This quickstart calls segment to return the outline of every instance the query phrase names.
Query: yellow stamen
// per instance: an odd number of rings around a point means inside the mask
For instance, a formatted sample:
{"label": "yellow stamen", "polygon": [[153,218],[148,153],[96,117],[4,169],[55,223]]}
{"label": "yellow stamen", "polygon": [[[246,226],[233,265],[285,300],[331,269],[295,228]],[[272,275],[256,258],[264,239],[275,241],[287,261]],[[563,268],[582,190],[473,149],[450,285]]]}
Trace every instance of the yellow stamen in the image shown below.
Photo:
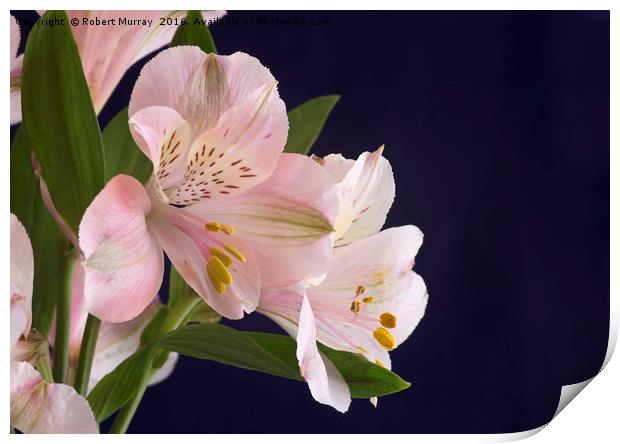
{"label": "yellow stamen", "polygon": [[229,224],[221,224],[221,231],[228,235],[233,235],[235,232],[235,227]]}
{"label": "yellow stamen", "polygon": [[361,304],[359,301],[355,300],[351,302],[350,310],[354,313],[358,313],[359,312],[361,308]]}
{"label": "yellow stamen", "polygon": [[211,271],[218,280],[225,285],[230,285],[232,282],[232,276],[222,261],[216,256],[212,255],[209,259],[207,265],[207,271]]}
{"label": "yellow stamen", "polygon": [[366,349],[363,347],[358,345],[357,347],[356,345],[356,349],[360,350],[363,353],[368,353]]}
{"label": "yellow stamen", "polygon": [[375,364],[383,368],[385,368],[385,366],[381,360],[377,359],[375,359]]}
{"label": "yellow stamen", "polygon": [[383,327],[390,328],[395,328],[397,319],[396,318],[392,313],[387,312],[380,314],[380,322]]}
{"label": "yellow stamen", "polygon": [[368,297],[364,297],[362,300],[365,304],[369,304],[369,303],[373,302],[374,298],[373,296],[366,296]]}
{"label": "yellow stamen", "polygon": [[226,289],[226,285],[223,284],[219,279],[212,269],[210,269],[207,265],[207,274],[209,278],[209,279],[216,291],[220,294],[224,294]]}
{"label": "yellow stamen", "polygon": [[205,224],[205,229],[208,229],[206,230],[214,232],[218,232],[223,229],[222,228],[221,224],[214,222],[210,222]]}
{"label": "yellow stamen", "polygon": [[231,266],[233,262],[232,261],[225,253],[217,248],[211,248],[210,250],[211,254],[221,260],[221,261],[227,268]]}
{"label": "yellow stamen", "polygon": [[391,333],[386,329],[382,327],[378,327],[373,333],[374,338],[387,350],[390,351],[394,349],[396,345],[395,340]]}
{"label": "yellow stamen", "polygon": [[223,247],[225,250],[238,260],[244,263],[248,261],[247,260],[239,250],[229,244],[224,244]]}
{"label": "yellow stamen", "polygon": [[362,286],[358,286],[355,293],[356,293],[356,296],[358,296],[363,293],[365,292],[365,288]]}

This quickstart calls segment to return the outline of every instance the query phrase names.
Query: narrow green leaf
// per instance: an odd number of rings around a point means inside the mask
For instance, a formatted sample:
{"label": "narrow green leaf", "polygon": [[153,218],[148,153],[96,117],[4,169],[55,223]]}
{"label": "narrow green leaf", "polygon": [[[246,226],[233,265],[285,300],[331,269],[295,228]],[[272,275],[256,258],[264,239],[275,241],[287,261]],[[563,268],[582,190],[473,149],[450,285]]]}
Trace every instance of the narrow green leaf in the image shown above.
{"label": "narrow green leaf", "polygon": [[103,146],[96,115],[91,102],[89,91],[83,72],[76,44],[73,38],[67,16],[63,11],[47,11],[40,20],[63,20],[64,25],[46,26],[35,26],[29,35],[24,56],[22,75],[22,108],[23,122],[29,142],[36,154],[41,165],[42,172],[57,210],[76,234],[83,213],[104,184],[104,169]]}
{"label": "narrow green leaf", "polygon": [[152,163],[144,154],[135,143],[128,126],[128,116],[127,107],[118,113],[108,124],[102,133],[104,149],[106,172],[106,181],[119,174],[127,174],[134,177],[144,184],[149,178],[152,171]]}
{"label": "narrow green leaf", "polygon": [[[187,326],[172,332],[160,341],[159,346],[167,350],[200,359],[206,359],[242,368],[259,371],[296,380],[303,380],[300,374],[296,354],[296,345],[294,340],[288,336],[255,332],[243,332],[218,324],[201,324]],[[367,398],[387,395],[405,389],[411,385],[394,373],[371,362],[357,354],[333,350],[319,344],[320,350],[333,362],[349,385],[352,397],[359,398]]]}
{"label": "narrow green leaf", "polygon": [[[387,395],[406,389],[411,385],[395,373],[375,364],[358,354],[334,350],[318,343],[320,351],[331,360],[348,384],[352,398],[368,398]],[[253,332],[249,334],[256,342],[290,366],[297,368],[296,347],[295,341],[288,336],[266,333]]]}
{"label": "narrow green leaf", "polygon": [[293,153],[308,154],[322,130],[325,123],[329,115],[336,104],[340,100],[340,95],[331,95],[318,97],[307,101],[292,110],[288,113],[289,125],[289,130],[288,139],[284,151],[288,153]]}
{"label": "narrow green leaf", "polygon": [[33,289],[32,314],[32,326],[38,330],[44,337],[48,335],[53,317],[57,297],[63,290],[63,275],[65,255],[69,247],[68,241],[43,203],[40,193],[39,181],[34,175],[31,159],[31,150],[26,138],[24,128],[19,126],[11,147],[10,160],[10,204],[11,210],[23,224],[29,236],[33,249],[35,269]]}
{"label": "narrow green leaf", "polygon": [[143,378],[150,377],[150,373],[143,370],[151,365],[155,352],[154,347],[146,347],[135,353],[126,359],[111,372],[102,378],[89,394],[87,398],[92,409],[96,419],[99,423],[103,421],[127,403],[134,395],[142,384]]}
{"label": "narrow green leaf", "polygon": [[179,46],[183,45],[196,46],[200,47],[205,53],[217,53],[216,46],[206,23],[200,11],[188,11],[186,18],[186,24],[179,26],[171,42],[171,46]]}
{"label": "narrow green leaf", "polygon": [[180,328],[167,335],[159,342],[159,346],[165,350],[174,351],[184,355],[200,359],[207,359],[234,366],[259,371],[293,379],[300,379],[299,372],[277,358],[256,343],[249,335],[226,326],[219,324],[196,324]]}

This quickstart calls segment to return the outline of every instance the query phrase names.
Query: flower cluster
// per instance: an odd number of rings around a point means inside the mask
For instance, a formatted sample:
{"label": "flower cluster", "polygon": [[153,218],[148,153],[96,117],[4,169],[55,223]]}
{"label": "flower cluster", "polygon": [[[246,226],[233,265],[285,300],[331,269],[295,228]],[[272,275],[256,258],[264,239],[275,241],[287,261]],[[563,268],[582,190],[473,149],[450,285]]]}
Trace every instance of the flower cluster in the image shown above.
{"label": "flower cluster", "polygon": [[[179,275],[207,305],[224,318],[236,320],[256,311],[270,318],[295,339],[299,369],[315,399],[344,413],[352,402],[349,387],[337,368],[320,350],[316,341],[330,348],[363,356],[380,367],[391,368],[390,353],[410,335],[423,316],[428,298],[424,281],[412,269],[424,236],[413,225],[382,229],[396,193],[393,173],[382,147],[351,160],[335,153],[321,158],[283,152],[289,131],[287,112],[273,74],[257,59],[240,51],[229,56],[206,53],[196,46],[177,46],[160,52],[146,64],[134,86],[128,109],[128,124],[135,143],[152,164],[152,174],[145,184],[124,173],[111,178],[85,211],[78,232],[79,256],[73,265],[69,373],[74,372],[88,313],[102,320],[89,383],[90,388],[142,345],[139,336],[161,306],[158,295],[164,276],[164,252]],[[47,344],[31,327],[33,256],[26,232],[15,216],[11,218],[11,424],[23,432],[97,432],[97,425],[86,399],[69,386],[51,381]],[[170,40],[169,33],[148,33],[137,25],[136,30],[116,34],[102,26],[74,32],[95,110],[100,111],[129,65]],[[21,56],[17,57],[18,28],[12,20],[11,123],[19,121],[19,81]],[[155,383],[170,374],[178,355],[172,352],[150,381]]]}

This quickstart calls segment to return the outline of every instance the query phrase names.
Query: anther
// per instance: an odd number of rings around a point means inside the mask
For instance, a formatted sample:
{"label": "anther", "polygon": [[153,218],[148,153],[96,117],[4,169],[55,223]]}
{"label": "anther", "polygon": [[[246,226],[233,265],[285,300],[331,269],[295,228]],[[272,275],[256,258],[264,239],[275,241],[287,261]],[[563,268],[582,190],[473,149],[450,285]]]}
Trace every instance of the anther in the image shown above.
{"label": "anther", "polygon": [[207,265],[207,271],[211,270],[214,274],[217,279],[225,285],[230,285],[232,282],[232,276],[224,264],[217,256],[214,255],[209,258]]}
{"label": "anther", "polygon": [[389,328],[391,329],[396,327],[396,317],[391,313],[387,312],[380,314],[380,322],[383,327]]}
{"label": "anther", "polygon": [[387,329],[380,327],[373,332],[373,336],[378,343],[383,346],[386,350],[390,351],[394,349],[396,345],[395,340],[391,333]]}
{"label": "anther", "polygon": [[228,268],[232,265],[232,260],[222,251],[215,247],[210,249],[211,254],[220,259],[223,264]]}
{"label": "anther", "polygon": [[235,227],[229,224],[221,224],[221,231],[228,235],[233,235],[235,232]]}
{"label": "anther", "polygon": [[367,296],[362,299],[362,300],[365,304],[369,304],[369,303],[373,302],[374,298],[373,296]]}
{"label": "anther", "polygon": [[216,232],[220,232],[218,231],[222,230],[222,225],[218,223],[212,222],[210,222],[205,224],[205,229],[207,229],[209,231]]}
{"label": "anther", "polygon": [[365,292],[365,288],[362,286],[358,286],[355,293],[356,293],[357,297],[358,296],[361,294]]}
{"label": "anther", "polygon": [[243,263],[247,262],[247,260],[243,254],[237,249],[231,245],[229,244],[224,244],[223,247],[226,251],[238,260]]}
{"label": "anther", "polygon": [[354,313],[358,313],[359,312],[361,308],[361,304],[360,301],[355,300],[351,302],[350,310]]}

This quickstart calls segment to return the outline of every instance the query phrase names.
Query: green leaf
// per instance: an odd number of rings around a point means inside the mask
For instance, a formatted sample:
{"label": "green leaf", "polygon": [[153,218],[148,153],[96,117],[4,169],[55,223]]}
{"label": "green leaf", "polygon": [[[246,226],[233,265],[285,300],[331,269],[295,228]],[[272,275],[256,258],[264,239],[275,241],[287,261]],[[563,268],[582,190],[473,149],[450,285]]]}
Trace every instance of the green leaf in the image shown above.
{"label": "green leaf", "polygon": [[186,18],[187,23],[179,26],[171,42],[171,46],[179,46],[183,45],[196,46],[200,47],[205,53],[213,53],[217,54],[216,46],[207,25],[204,20],[200,11],[188,11]]}
{"label": "green leaf", "polygon": [[288,153],[293,153],[308,154],[319,135],[330,113],[340,98],[338,94],[337,95],[323,96],[309,100],[292,110],[288,113],[289,125],[289,130],[288,139],[284,151]]}
{"label": "green leaf", "polygon": [[10,160],[10,205],[11,211],[22,222],[29,236],[33,248],[35,271],[34,275],[32,309],[32,326],[38,330],[44,337],[48,335],[53,317],[57,297],[64,287],[63,278],[65,255],[69,248],[69,244],[66,238],[45,206],[40,194],[39,180],[34,175],[31,159],[31,150],[26,138],[24,128],[19,126],[11,147]]}
{"label": "green leaf", "polygon": [[67,16],[63,11],[47,11],[40,20],[64,20],[64,25],[46,26],[34,26],[27,41],[22,70],[22,109],[23,123],[28,139],[40,162],[42,175],[46,182],[56,208],[76,234],[83,213],[104,184],[104,169],[103,146],[96,115],[91,102],[89,91],[83,72],[76,44],[73,38]]}
{"label": "green leaf", "polygon": [[104,376],[93,389],[89,394],[87,398],[98,423],[102,422],[128,402],[142,385],[143,378],[152,376],[143,370],[148,366],[150,366],[155,354],[155,349],[152,347],[146,347],[135,353],[126,359],[111,372]]}
{"label": "green leaf", "polygon": [[299,371],[281,361],[256,343],[249,335],[226,326],[219,324],[196,324],[180,328],[167,335],[159,342],[159,346],[164,349],[200,359],[206,359],[242,368],[259,371],[293,379],[300,379]]}
{"label": "green leaf", "polygon": [[[348,385],[353,398],[369,398],[377,396],[383,396],[398,392],[410,387],[410,383],[404,380],[395,373],[371,362],[362,356],[358,354],[335,350],[318,343],[319,350],[329,358],[342,375]],[[267,333],[252,332],[248,333],[256,342],[290,366],[297,368],[296,343],[291,337],[287,336]]]}
{"label": "green leaf", "polygon": [[104,149],[106,172],[106,181],[119,174],[127,174],[134,177],[144,184],[149,178],[152,171],[152,163],[144,154],[135,143],[128,126],[128,114],[127,107],[118,113],[108,124],[102,133]]}
{"label": "green leaf", "polygon": [[[243,332],[218,324],[201,324],[183,327],[170,333],[160,341],[159,346],[167,350],[200,359],[206,359],[242,368],[253,370],[302,381],[296,356],[296,342],[288,336],[255,332]],[[357,354],[333,350],[319,344],[320,350],[333,362],[349,385],[352,397],[359,398],[367,398],[387,395],[405,389],[411,385],[394,373],[371,362]]]}

